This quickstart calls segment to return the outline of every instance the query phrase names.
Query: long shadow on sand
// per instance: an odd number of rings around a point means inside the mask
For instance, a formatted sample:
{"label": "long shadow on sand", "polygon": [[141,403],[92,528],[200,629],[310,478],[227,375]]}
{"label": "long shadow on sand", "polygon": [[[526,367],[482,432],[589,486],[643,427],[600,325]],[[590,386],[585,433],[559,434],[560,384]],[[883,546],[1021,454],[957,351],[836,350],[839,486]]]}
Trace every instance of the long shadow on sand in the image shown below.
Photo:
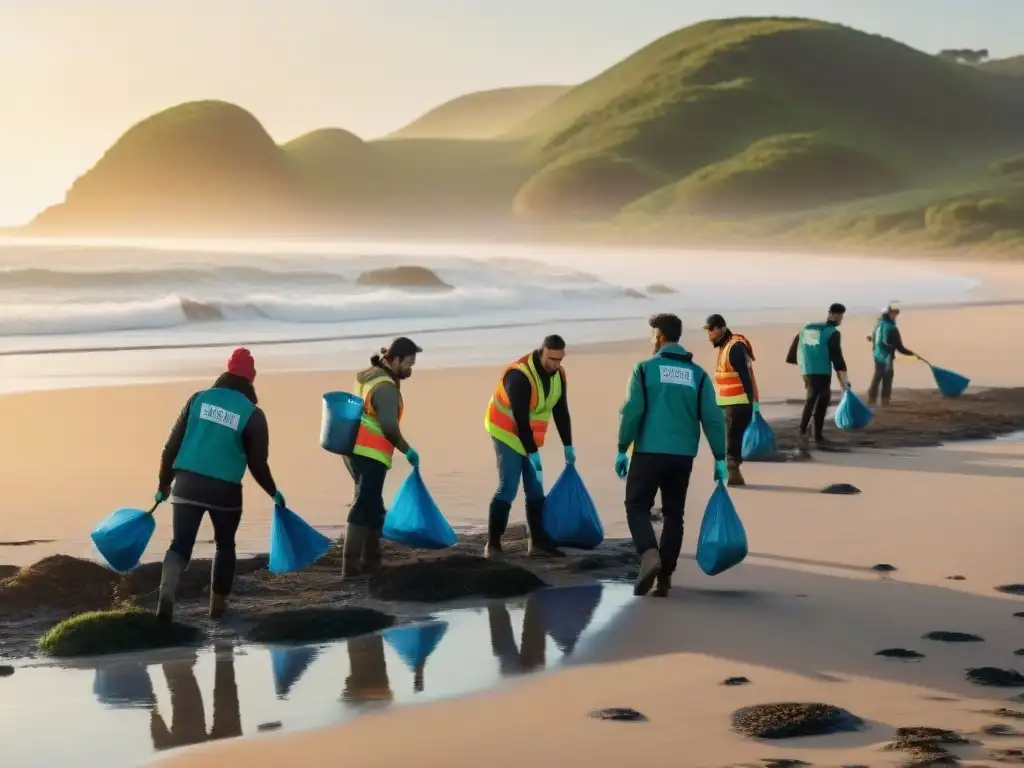
{"label": "long shadow on sand", "polygon": [[[678,585],[667,599],[638,598],[628,604],[605,630],[593,638],[569,664],[602,663],[684,652],[773,668],[820,680],[823,673],[838,679],[857,676],[927,687],[955,696],[1004,699],[1021,690],[984,687],[966,681],[965,672],[968,667],[993,666],[1011,669],[1019,659],[1012,654],[1020,644],[1020,621],[1012,614],[1024,606],[1024,600],[982,596],[940,587],[902,582],[893,579],[850,578],[748,563],[714,578],[706,577],[686,560],[677,574]],[[948,644],[920,639],[935,629],[979,634],[986,642],[963,644]],[[876,651],[894,647],[913,648],[927,657],[912,665],[875,656]]]}

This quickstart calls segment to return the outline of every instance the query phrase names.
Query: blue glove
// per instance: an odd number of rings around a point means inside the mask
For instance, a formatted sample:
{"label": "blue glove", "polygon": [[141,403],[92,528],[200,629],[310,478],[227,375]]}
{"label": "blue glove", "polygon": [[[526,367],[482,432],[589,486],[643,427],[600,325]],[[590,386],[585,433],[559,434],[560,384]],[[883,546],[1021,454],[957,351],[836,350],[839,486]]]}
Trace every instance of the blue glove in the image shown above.
{"label": "blue glove", "polygon": [[154,502],[158,505],[162,503],[167,500],[167,494],[162,490],[158,490],[154,495]]}
{"label": "blue glove", "polygon": [[409,464],[415,469],[419,468],[420,464],[420,458],[418,452],[410,446],[406,451],[405,456]]}
{"label": "blue glove", "polygon": [[724,483],[727,481],[728,473],[728,469],[726,460],[715,460],[714,475],[715,481]]}
{"label": "blue glove", "polygon": [[282,492],[279,490],[275,492],[273,499],[275,506],[282,508],[286,507],[286,501],[285,497]]}
{"label": "blue glove", "polygon": [[757,414],[758,413],[760,412],[760,406],[759,402],[754,402],[752,407],[753,413]]}
{"label": "blue glove", "polygon": [[542,465],[540,453],[535,451],[527,456],[532,467],[536,473],[541,474],[543,470]]}
{"label": "blue glove", "polygon": [[618,477],[622,479],[627,477],[630,460],[628,454],[621,452],[617,454],[615,462],[615,471]]}
{"label": "blue glove", "polygon": [[576,459],[575,452],[573,446],[565,446],[564,451],[565,463],[570,465],[574,464]]}

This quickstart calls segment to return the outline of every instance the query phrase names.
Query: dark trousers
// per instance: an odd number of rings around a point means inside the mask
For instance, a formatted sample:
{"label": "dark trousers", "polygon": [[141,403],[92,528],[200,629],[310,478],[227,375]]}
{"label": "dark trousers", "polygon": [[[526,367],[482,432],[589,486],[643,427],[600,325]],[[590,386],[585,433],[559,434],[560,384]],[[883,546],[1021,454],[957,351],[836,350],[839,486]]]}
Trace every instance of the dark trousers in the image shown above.
{"label": "dark trousers", "polygon": [[344,458],[346,466],[355,485],[354,498],[347,519],[348,523],[380,531],[383,527],[386,510],[383,499],[384,485],[389,468],[377,460],[363,456],[351,455]]}
{"label": "dark trousers", "polygon": [[[236,548],[235,539],[242,515],[241,511],[208,510],[213,527],[216,550],[213,563],[212,582],[212,592],[222,596],[230,595],[236,566]],[[197,536],[203,517],[207,510],[200,506],[175,502],[172,506],[172,540],[168,550],[175,553],[187,564],[191,559]]]}
{"label": "dark trousers", "polygon": [[742,462],[742,443],[744,434],[751,422],[753,414],[752,404],[729,405],[723,408],[726,424],[727,450],[727,457],[734,460],[738,463]]}
{"label": "dark trousers", "polygon": [[[634,453],[626,479],[625,502],[628,525],[637,553],[641,555],[649,549],[658,549],[662,563],[662,573],[668,575],[674,572],[681,549],[683,538],[685,504],[693,463],[693,457],[666,454]],[[659,490],[661,494],[663,525],[660,544],[656,537],[651,517],[651,511]]]}
{"label": "dark trousers", "polygon": [[820,440],[822,436],[826,412],[831,399],[831,375],[816,375],[803,376],[806,392],[806,398],[800,422],[800,435],[806,434],[813,415],[814,436],[815,440]]}
{"label": "dark trousers", "polygon": [[879,393],[879,389],[881,389],[881,398],[883,404],[888,404],[891,398],[894,375],[894,365],[891,363],[883,363],[876,360],[875,363],[873,376],[868,391],[868,398],[869,404],[874,405],[877,401]]}

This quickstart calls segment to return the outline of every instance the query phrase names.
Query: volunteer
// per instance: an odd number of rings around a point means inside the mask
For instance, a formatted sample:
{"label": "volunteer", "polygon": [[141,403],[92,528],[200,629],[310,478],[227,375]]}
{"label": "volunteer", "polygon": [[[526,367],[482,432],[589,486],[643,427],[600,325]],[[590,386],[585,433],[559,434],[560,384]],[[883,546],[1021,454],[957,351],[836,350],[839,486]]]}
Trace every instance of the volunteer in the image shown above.
{"label": "volunteer", "polygon": [[744,486],[745,481],[740,469],[742,462],[742,443],[744,434],[751,422],[753,415],[759,408],[759,396],[753,370],[754,355],[750,341],[745,337],[731,331],[722,315],[714,314],[707,318],[704,328],[712,345],[718,349],[715,377],[716,401],[724,411],[726,429],[728,486]]}
{"label": "volunteer", "polygon": [[874,362],[874,372],[868,391],[868,404],[874,406],[878,400],[879,390],[881,388],[881,405],[886,406],[890,405],[894,375],[894,359],[897,352],[905,356],[918,357],[915,353],[905,347],[897,323],[900,310],[898,302],[890,302],[877,321],[868,341],[872,343],[872,350]]}

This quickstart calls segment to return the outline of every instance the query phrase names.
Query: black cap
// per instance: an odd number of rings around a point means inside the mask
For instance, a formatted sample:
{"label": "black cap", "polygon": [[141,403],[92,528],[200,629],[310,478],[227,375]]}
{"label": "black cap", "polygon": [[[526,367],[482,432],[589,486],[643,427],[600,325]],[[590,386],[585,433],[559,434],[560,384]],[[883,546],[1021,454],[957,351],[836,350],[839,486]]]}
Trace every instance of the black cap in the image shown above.
{"label": "black cap", "polygon": [[389,359],[405,358],[424,351],[420,347],[413,342],[410,338],[404,337],[399,337],[394,339],[386,351],[385,357]]}
{"label": "black cap", "polygon": [[706,319],[704,330],[723,329],[727,328],[727,324],[723,316],[719,314],[711,314]]}
{"label": "black cap", "polygon": [[829,314],[845,314],[846,310],[845,304],[837,303],[832,303],[829,308]]}

